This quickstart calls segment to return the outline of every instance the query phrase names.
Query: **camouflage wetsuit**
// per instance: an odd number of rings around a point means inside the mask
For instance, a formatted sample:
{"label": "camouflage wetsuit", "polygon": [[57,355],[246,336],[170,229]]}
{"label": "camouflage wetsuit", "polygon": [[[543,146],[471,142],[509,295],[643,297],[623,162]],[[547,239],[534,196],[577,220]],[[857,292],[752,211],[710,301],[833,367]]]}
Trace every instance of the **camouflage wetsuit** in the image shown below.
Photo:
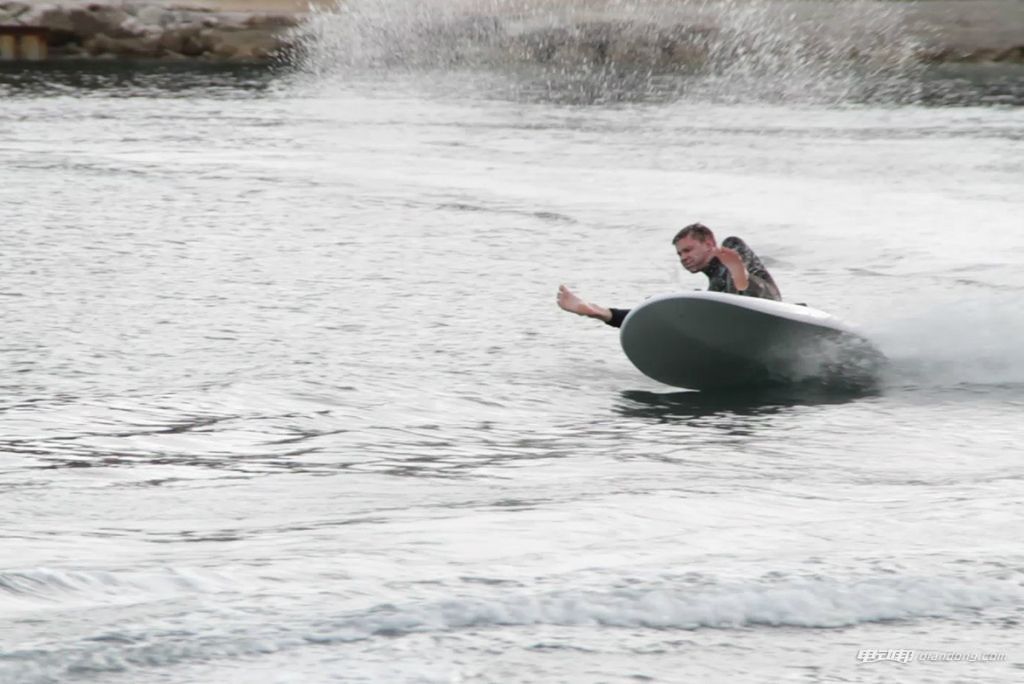
{"label": "camouflage wetsuit", "polygon": [[[743,240],[737,237],[728,237],[722,243],[722,247],[733,249],[741,256],[748,273],[748,288],[742,292],[738,291],[727,267],[716,256],[702,271],[709,279],[708,291],[720,292],[782,301],[780,292],[771,275],[762,262]],[[630,310],[611,308],[612,318],[607,324],[619,328]]]}

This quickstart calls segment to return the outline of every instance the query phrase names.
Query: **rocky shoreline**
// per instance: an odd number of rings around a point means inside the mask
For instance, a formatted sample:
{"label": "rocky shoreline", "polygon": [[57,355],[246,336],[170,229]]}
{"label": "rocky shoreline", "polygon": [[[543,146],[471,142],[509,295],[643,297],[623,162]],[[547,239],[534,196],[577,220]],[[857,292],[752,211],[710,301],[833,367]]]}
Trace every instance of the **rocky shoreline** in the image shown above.
{"label": "rocky shoreline", "polygon": [[[50,58],[151,59],[238,62],[267,62],[286,56],[294,49],[299,35],[295,29],[305,21],[312,5],[296,0],[203,0],[162,2],[155,0],[108,0],[104,2],[65,1],[48,3],[0,0],[0,38],[5,29],[14,36],[37,30]],[[995,62],[1024,63],[1024,2],[1017,0],[928,0],[900,5],[906,30],[919,40],[913,56],[923,62]],[[655,27],[652,45],[641,46],[665,56],[692,54],[692,36],[716,31],[712,25]],[[606,43],[610,24],[599,22],[577,26],[573,39],[593,43],[588,33],[604,34]],[[540,54],[559,49],[542,30],[524,41],[525,46],[541,41]],[[335,0],[316,0],[313,5],[330,6]],[[815,6],[806,2],[799,7]],[[635,44],[626,47],[635,52]],[[479,16],[468,20],[479,22]]]}
{"label": "rocky shoreline", "polygon": [[200,5],[117,2],[97,3],[33,3],[0,1],[0,27],[20,26],[44,28],[50,58],[146,58],[176,60],[199,59],[211,61],[268,61],[287,50],[290,44],[289,32],[303,20],[304,13],[292,11],[255,12],[251,11],[221,11],[214,7]]}

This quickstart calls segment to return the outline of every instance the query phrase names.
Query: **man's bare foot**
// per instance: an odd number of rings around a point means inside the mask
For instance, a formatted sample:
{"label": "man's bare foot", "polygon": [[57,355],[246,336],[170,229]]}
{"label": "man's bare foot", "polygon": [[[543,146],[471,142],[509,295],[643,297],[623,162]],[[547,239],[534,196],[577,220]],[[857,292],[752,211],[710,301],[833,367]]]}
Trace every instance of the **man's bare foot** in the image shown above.
{"label": "man's bare foot", "polygon": [[611,312],[606,308],[588,303],[583,300],[569,289],[564,284],[559,286],[557,297],[558,306],[564,310],[575,314],[607,321],[611,319]]}

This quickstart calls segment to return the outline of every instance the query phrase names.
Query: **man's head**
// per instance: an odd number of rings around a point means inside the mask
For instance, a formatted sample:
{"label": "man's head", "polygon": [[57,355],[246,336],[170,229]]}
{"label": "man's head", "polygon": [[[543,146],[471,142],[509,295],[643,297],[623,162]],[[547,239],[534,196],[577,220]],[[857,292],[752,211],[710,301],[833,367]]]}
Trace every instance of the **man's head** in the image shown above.
{"label": "man's head", "polygon": [[682,264],[688,271],[696,273],[704,269],[714,256],[714,251],[717,247],[715,236],[709,228],[699,223],[694,223],[683,228],[675,236],[672,241]]}

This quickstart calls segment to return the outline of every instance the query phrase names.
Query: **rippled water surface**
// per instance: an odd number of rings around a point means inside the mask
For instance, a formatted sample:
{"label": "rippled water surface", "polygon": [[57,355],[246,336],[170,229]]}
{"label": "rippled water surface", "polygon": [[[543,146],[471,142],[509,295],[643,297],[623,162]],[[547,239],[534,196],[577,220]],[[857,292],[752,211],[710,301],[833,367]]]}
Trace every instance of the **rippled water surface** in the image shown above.
{"label": "rippled water surface", "polygon": [[[784,101],[693,96],[690,81],[551,78],[525,70],[393,70],[346,73],[66,65],[0,71],[0,682],[387,682],[872,681],[1020,681],[1024,597],[1021,528],[1024,295],[1024,104],[1015,67],[949,67],[922,75],[915,100]],[[554,288],[566,281],[596,301],[625,307],[656,293],[705,285],[676,266],[670,235],[695,219],[745,239],[766,259],[788,300],[809,302],[861,326],[893,361],[880,391],[858,396],[800,392],[711,396],[675,391],[643,378],[623,356],[614,330],[558,311]],[[1001,654],[1003,662],[858,663],[863,648]]]}

